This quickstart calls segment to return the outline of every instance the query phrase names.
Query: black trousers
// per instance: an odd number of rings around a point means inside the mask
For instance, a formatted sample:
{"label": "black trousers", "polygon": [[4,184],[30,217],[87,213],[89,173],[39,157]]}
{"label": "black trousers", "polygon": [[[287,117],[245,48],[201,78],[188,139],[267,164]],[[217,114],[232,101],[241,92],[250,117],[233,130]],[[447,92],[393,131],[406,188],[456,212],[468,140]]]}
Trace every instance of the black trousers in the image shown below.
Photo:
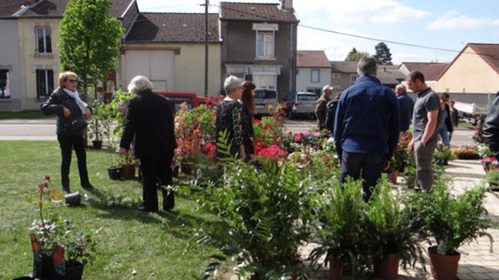
{"label": "black trousers", "polygon": [[72,153],[73,148],[74,148],[77,158],[78,167],[81,185],[86,186],[90,184],[89,181],[87,168],[86,161],[86,156],[85,145],[83,135],[56,135],[60,145],[62,158],[61,169],[61,183],[63,187],[69,188],[70,181],[69,179],[69,175]]}
{"label": "black trousers", "polygon": [[[158,210],[158,201],[157,192],[158,186],[167,186],[173,184],[172,177],[171,163],[174,155],[174,150],[165,150],[156,154],[140,158],[141,164],[140,170],[142,175],[143,193],[143,198],[144,206],[147,210],[156,211]],[[169,192],[161,187],[163,198],[163,208],[168,209],[173,209],[174,205],[174,196],[173,191]]]}

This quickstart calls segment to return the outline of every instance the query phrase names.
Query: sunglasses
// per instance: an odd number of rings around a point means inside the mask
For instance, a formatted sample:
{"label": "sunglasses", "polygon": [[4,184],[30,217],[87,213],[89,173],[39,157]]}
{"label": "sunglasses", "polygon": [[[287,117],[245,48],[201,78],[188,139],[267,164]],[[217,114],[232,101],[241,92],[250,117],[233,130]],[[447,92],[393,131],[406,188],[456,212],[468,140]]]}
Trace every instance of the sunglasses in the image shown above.
{"label": "sunglasses", "polygon": [[76,83],[78,81],[75,79],[68,79],[68,81],[72,83]]}

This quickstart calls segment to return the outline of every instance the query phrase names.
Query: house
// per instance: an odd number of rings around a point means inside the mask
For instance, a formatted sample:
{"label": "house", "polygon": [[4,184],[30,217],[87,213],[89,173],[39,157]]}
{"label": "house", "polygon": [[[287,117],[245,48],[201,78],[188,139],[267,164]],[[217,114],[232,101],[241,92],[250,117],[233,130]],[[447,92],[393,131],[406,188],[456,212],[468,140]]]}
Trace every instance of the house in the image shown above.
{"label": "house", "polygon": [[[199,13],[140,13],[122,42],[121,53],[120,77],[122,77],[119,87],[126,88],[128,82],[136,75],[144,75],[150,78],[155,90],[162,91],[172,91],[193,92],[201,96],[205,94],[205,14]],[[217,95],[220,91],[220,46],[218,18],[217,14],[208,14],[208,95]]]}
{"label": "house", "polygon": [[494,95],[499,89],[499,44],[468,43],[463,49],[438,77],[438,82],[432,87],[436,92],[446,91],[450,93],[475,94],[490,94]]}
{"label": "house", "polygon": [[313,92],[321,96],[321,91],[323,86],[331,83],[331,65],[324,51],[304,50],[298,50],[296,56],[296,66],[297,70],[296,81],[296,87],[297,91],[302,91]]}
{"label": "house", "polygon": [[399,69],[406,78],[409,73],[416,71],[420,71],[424,75],[426,84],[433,88],[436,83],[439,76],[445,69],[449,65],[448,63],[422,62],[404,62],[400,65]]}
{"label": "house", "polygon": [[340,92],[343,91],[354,84],[357,78],[357,67],[358,61],[331,61],[331,86],[333,86],[335,90]]}
{"label": "house", "polygon": [[[2,1],[0,5],[0,35],[4,38],[9,38],[9,40],[2,40],[0,44],[2,51],[0,55],[0,111],[36,110],[43,104],[53,90],[58,86],[57,79],[60,70],[59,57],[60,51],[57,46],[59,39],[58,30],[68,2],[67,0],[13,0],[11,1]],[[135,0],[113,0],[110,8],[109,15],[119,19],[126,30],[139,11]]]}
{"label": "house", "polygon": [[240,3],[226,2],[221,2],[220,12],[221,38],[222,42],[221,51],[221,85],[227,75],[234,75],[246,80],[252,80],[258,88],[264,88],[277,90],[280,99],[296,89],[296,63],[297,41],[297,27],[299,22],[295,15],[291,0],[281,0],[279,4]]}

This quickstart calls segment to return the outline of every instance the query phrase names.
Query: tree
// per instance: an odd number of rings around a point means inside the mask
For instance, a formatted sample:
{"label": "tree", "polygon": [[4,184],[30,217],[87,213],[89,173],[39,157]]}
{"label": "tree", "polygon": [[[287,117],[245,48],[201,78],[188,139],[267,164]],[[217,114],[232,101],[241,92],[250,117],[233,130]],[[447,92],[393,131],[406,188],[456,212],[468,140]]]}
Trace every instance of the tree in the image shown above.
{"label": "tree", "polygon": [[119,58],[120,39],[124,34],[123,29],[118,19],[109,17],[110,0],[70,0],[68,4],[62,20],[59,31],[60,40],[58,46],[61,50],[60,61],[61,67],[63,71],[72,71],[78,74],[81,78],[83,83],[78,86],[83,86],[83,99],[87,101],[89,85],[96,86],[98,82],[104,80],[108,75],[110,71],[115,69]]}
{"label": "tree", "polygon": [[391,65],[393,64],[391,60],[392,60],[390,50],[384,42],[379,42],[375,47],[376,53],[374,56],[378,63],[379,64],[384,64]]}
{"label": "tree", "polygon": [[348,54],[346,58],[345,57],[345,61],[359,61],[361,57],[365,55],[370,55],[366,52],[359,52],[355,49],[357,48],[353,48]]}

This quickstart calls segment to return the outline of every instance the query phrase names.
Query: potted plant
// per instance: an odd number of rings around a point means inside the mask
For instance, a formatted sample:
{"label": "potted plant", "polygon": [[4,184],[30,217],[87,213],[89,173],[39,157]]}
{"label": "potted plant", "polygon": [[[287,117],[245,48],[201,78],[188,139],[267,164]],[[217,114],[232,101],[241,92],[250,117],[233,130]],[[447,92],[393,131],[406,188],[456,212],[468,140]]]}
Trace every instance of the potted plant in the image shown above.
{"label": "potted plant", "polygon": [[439,143],[434,153],[434,157],[437,162],[437,164],[441,166],[446,165],[447,165],[449,160],[455,160],[457,156],[453,153],[451,149],[442,143]]}
{"label": "potted plant", "polygon": [[[433,277],[440,280],[449,279],[456,279],[458,263],[460,258],[460,254],[458,248],[465,242],[469,243],[481,236],[488,236],[492,248],[493,237],[485,231],[493,225],[491,220],[486,216],[487,212],[484,206],[484,200],[487,190],[484,186],[478,186],[467,190],[459,196],[451,194],[446,187],[445,179],[437,179],[430,192],[419,194],[417,206],[419,212],[425,223],[425,228],[428,232],[429,236],[428,241],[436,245],[428,248],[430,259],[431,270]],[[449,270],[441,271],[443,263],[452,264]],[[445,262],[440,260],[445,258]]]}
{"label": "potted plant", "polygon": [[366,206],[362,197],[362,184],[361,180],[354,181],[349,179],[341,186],[336,177],[329,181],[329,187],[324,189],[324,192],[316,197],[314,201],[314,209],[317,209],[316,214],[319,221],[316,225],[316,233],[313,240],[320,245],[310,252],[309,258],[314,266],[324,256],[324,266],[330,265],[330,278],[334,280],[343,279],[356,279],[366,268],[368,262],[364,254],[360,253],[368,250],[368,238],[365,234],[365,220],[364,213]]}
{"label": "potted plant", "polygon": [[109,138],[111,133],[112,116],[108,104],[104,104],[99,100],[97,99],[92,102],[92,116],[88,123],[89,123],[87,130],[88,135],[89,139],[93,139],[92,141],[94,149],[100,149],[104,138]]}
{"label": "potted plant", "polygon": [[[34,278],[49,279],[81,279],[83,267],[86,263],[93,261],[94,257],[94,250],[95,242],[93,238],[93,233],[88,226],[82,231],[76,231],[71,222],[55,215],[54,209],[62,200],[59,198],[65,193],[59,191],[57,188],[51,189],[48,184],[50,180],[50,176],[44,176],[38,187],[39,198],[35,198],[27,197],[27,201],[34,204],[38,210],[41,219],[35,219],[30,229],[35,231],[30,235],[31,245],[34,253],[33,274]],[[50,207],[50,211],[44,211],[44,207]],[[44,202],[44,196],[48,203]]]}
{"label": "potted plant", "polygon": [[121,162],[119,163],[120,167],[120,174],[121,178],[128,179],[132,179],[135,177],[136,169],[136,163],[134,159],[132,149],[128,149],[128,153],[122,155],[121,158]]}
{"label": "potted plant", "polygon": [[300,173],[298,168],[288,162],[263,157],[259,159],[260,165],[258,166],[240,161],[229,162],[224,165],[225,173],[218,186],[210,188],[198,188],[196,192],[191,192],[192,185],[188,190],[179,191],[189,193],[200,205],[199,211],[204,212],[214,213],[221,218],[221,222],[214,224],[192,225],[194,241],[207,243],[220,248],[220,255],[213,256],[216,260],[205,270],[205,275],[212,274],[229,258],[233,258],[236,263],[235,271],[238,276],[250,279],[285,279],[302,276],[305,271],[298,251],[299,247],[309,240],[311,228],[309,224],[312,212],[308,205],[312,192],[306,183],[306,176]]}
{"label": "potted plant", "polygon": [[381,181],[376,187],[365,211],[367,225],[365,230],[370,233],[369,252],[369,256],[372,262],[376,276],[382,279],[388,279],[393,280],[397,278],[399,263],[401,261],[404,268],[408,265],[414,267],[417,261],[421,262],[424,266],[425,261],[421,244],[424,239],[424,235],[421,231],[423,223],[418,213],[410,202],[411,200],[405,200],[401,193],[393,194],[391,185],[387,183],[386,179]]}

